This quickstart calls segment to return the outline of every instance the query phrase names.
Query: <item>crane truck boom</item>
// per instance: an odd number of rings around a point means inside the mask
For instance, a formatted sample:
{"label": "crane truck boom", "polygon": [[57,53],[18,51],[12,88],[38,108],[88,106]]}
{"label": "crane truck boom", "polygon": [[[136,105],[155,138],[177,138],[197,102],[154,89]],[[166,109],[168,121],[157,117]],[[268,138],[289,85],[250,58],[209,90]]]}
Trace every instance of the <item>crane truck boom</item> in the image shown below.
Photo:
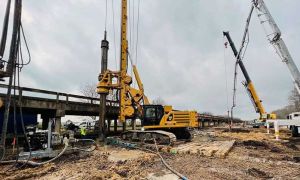
{"label": "crane truck boom", "polygon": [[253,4],[259,12],[258,16],[260,20],[261,24],[265,24],[269,25],[267,29],[271,31],[267,33],[267,37],[269,41],[274,47],[277,53],[282,60],[287,66],[291,74],[291,78],[292,78],[294,85],[298,93],[300,94],[300,73],[291,55],[290,54],[288,49],[285,43],[281,37],[281,32],[278,26],[274,20],[267,7],[263,0],[253,0]]}
{"label": "crane truck boom", "polygon": [[223,32],[223,34],[227,39],[230,46],[237,60],[237,62],[245,78],[245,82],[243,84],[245,87],[247,91],[254,106],[256,112],[260,114],[260,120],[265,121],[268,119],[276,119],[276,114],[270,113],[266,113],[265,109],[256,91],[253,83],[251,79],[238,52],[233,41],[232,40],[230,35],[228,31],[227,32]]}
{"label": "crane truck boom", "polygon": [[[300,74],[299,70],[290,54],[288,49],[284,41],[281,36],[282,35],[280,30],[277,24],[273,18],[264,1],[262,0],[253,0],[253,6],[257,9],[258,13],[258,18],[259,18],[262,25],[266,24],[267,25],[264,29],[270,31],[265,33],[267,33],[267,37],[271,45],[275,48],[276,52],[282,60],[287,66],[290,72],[293,83],[299,95],[300,95]],[[299,134],[299,130],[298,130],[300,127],[295,124],[291,126],[293,136],[298,136]]]}

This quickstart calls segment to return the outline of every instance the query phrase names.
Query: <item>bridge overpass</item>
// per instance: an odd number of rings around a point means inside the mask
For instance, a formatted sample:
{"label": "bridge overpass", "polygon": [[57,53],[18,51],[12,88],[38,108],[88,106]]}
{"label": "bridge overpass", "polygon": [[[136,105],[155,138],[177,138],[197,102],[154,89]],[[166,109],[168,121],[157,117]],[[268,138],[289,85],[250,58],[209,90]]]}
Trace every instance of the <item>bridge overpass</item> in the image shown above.
{"label": "bridge overpass", "polygon": [[[43,129],[46,129],[50,118],[55,118],[57,127],[56,130],[60,129],[61,117],[68,115],[93,116],[98,116],[99,114],[100,99],[84,96],[65,93],[45,90],[25,87],[15,87],[17,93],[16,96],[12,95],[11,108],[11,113],[13,109],[14,100],[15,101],[17,109],[21,106],[24,114],[41,114]],[[112,101],[108,100],[106,105],[107,107],[107,118],[112,119],[117,119],[119,109],[119,105],[116,101]],[[0,93],[0,97],[5,104],[6,93]],[[0,88],[6,90],[8,86],[4,84],[0,84]],[[4,112],[4,106],[0,110],[0,111]]]}
{"label": "bridge overpass", "polygon": [[[18,109],[21,105],[24,114],[41,114],[42,121],[42,125],[43,129],[46,129],[50,118],[55,118],[56,122],[56,131],[59,131],[61,122],[61,117],[68,115],[93,116],[98,116],[99,114],[100,99],[96,98],[79,95],[65,93],[40,89],[31,88],[25,87],[15,87],[17,93],[16,96],[12,95],[11,112],[13,108],[13,102],[16,101],[16,106]],[[228,117],[203,114],[197,114],[200,122],[200,127],[212,126],[220,124],[229,122]],[[107,119],[109,120],[108,124],[110,124],[111,119],[115,121],[114,126],[114,130],[117,131],[117,123],[119,108],[119,104],[117,101],[113,101],[107,100],[106,108],[107,112],[106,111]],[[6,98],[6,93],[0,93],[0,97],[4,102]],[[0,84],[0,89],[6,90],[8,86],[4,84]],[[4,111],[4,107],[0,108],[0,113]],[[234,122],[239,122],[239,119],[234,119]],[[134,128],[136,124],[132,124],[132,128]]]}

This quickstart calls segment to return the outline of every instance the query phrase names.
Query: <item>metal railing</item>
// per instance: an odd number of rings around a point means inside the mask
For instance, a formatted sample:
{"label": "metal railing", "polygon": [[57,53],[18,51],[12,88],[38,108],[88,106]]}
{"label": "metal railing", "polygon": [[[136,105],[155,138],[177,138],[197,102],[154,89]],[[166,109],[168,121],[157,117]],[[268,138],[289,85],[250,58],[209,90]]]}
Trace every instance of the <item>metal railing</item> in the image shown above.
{"label": "metal railing", "polygon": [[[52,91],[40,89],[24,87],[20,87],[16,86],[17,87],[12,87],[12,89],[16,89],[18,94],[18,95],[15,96],[19,96],[24,97],[24,92],[35,93],[35,96],[32,97],[48,100],[56,100],[57,104],[59,102],[65,102],[67,105],[69,102],[73,102],[92,104],[99,104],[100,102],[100,98],[91,97],[80,95],[71,94],[59,92]],[[107,100],[106,106],[114,106],[116,107],[120,105],[119,104],[117,101]],[[8,89],[8,85],[4,84],[0,84],[0,88],[6,89],[7,87]],[[46,98],[45,95],[52,95],[56,97],[54,98]],[[79,101],[69,100],[72,98],[79,99]],[[0,94],[0,95],[4,96],[7,94],[1,93]],[[43,96],[38,96],[36,95],[40,94]],[[29,97],[31,96],[27,96],[25,97]]]}
{"label": "metal railing", "polygon": [[[198,117],[198,119],[201,120],[207,120],[205,119],[216,121],[226,121],[231,120],[231,118],[227,116],[220,116],[205,114],[200,114],[199,112]],[[233,122],[242,122],[240,119],[235,118],[234,117]]]}

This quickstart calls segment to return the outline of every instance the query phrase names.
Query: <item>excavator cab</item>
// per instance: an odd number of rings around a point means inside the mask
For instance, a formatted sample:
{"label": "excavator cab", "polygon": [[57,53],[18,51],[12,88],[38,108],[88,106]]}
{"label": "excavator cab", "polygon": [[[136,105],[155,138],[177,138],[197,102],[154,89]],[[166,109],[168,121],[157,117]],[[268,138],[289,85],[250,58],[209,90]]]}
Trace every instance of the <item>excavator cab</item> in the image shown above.
{"label": "excavator cab", "polygon": [[162,118],[164,114],[164,107],[161,105],[143,105],[143,111],[142,122],[142,126],[148,126],[159,125]]}

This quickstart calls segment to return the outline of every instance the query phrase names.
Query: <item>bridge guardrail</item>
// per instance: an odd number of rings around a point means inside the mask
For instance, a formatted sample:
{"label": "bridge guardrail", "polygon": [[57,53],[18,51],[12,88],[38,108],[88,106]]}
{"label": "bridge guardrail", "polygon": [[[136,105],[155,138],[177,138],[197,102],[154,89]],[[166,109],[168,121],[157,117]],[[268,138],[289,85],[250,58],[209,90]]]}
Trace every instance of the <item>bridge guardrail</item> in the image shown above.
{"label": "bridge guardrail", "polygon": [[[33,88],[23,87],[15,86],[17,87],[12,87],[13,90],[14,88],[19,91],[17,96],[21,95],[20,96],[22,97],[25,91],[26,92],[35,93],[39,94],[48,95],[53,95],[57,97],[55,98],[51,98],[58,102],[65,101],[66,103],[71,102],[77,102],[75,101],[71,101],[70,98],[82,99],[78,102],[85,102],[91,104],[99,104],[100,102],[100,98],[97,98],[80,95],[71,94],[53,91],[46,90]],[[107,105],[110,106],[115,106],[115,107],[119,106],[119,103],[117,101],[107,100]],[[0,84],[0,88],[4,88],[4,89],[8,88],[8,85],[4,84]],[[36,97],[44,99],[51,99],[40,96],[34,96]]]}

